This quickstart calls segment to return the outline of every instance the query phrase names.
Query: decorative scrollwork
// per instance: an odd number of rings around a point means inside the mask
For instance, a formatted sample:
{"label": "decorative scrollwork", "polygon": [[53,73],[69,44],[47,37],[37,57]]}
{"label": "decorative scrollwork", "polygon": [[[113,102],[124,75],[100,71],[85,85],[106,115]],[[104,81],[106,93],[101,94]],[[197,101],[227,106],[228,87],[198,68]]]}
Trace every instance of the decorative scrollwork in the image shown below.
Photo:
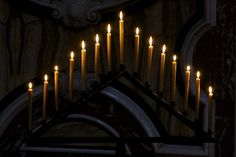
{"label": "decorative scrollwork", "polygon": [[[113,8],[114,8],[119,5],[131,3],[131,0],[123,0],[119,1],[109,0],[102,1],[86,0],[63,0],[61,1],[57,0],[53,1],[33,0],[27,0],[34,4],[42,6],[48,8],[52,10],[50,15],[49,16],[56,20],[61,20],[66,26],[73,27],[84,27],[90,24],[94,24],[98,23],[101,19],[101,11],[106,9]],[[133,0],[131,4],[134,4]]]}

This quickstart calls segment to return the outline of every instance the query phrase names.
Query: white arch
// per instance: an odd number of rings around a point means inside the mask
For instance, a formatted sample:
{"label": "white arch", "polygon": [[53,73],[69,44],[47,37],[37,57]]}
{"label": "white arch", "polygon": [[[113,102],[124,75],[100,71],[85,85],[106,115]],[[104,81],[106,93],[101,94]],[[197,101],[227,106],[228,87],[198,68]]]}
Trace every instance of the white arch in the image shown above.
{"label": "white arch", "polygon": [[[137,120],[143,128],[145,131],[148,137],[160,137],[160,135],[152,121],[137,103],[135,102],[126,95],[122,93],[116,89],[112,87],[109,86],[100,92],[103,94],[111,98],[116,101],[120,104],[132,114]],[[158,151],[158,147],[162,144],[153,143],[153,148],[155,153],[159,152]]]}

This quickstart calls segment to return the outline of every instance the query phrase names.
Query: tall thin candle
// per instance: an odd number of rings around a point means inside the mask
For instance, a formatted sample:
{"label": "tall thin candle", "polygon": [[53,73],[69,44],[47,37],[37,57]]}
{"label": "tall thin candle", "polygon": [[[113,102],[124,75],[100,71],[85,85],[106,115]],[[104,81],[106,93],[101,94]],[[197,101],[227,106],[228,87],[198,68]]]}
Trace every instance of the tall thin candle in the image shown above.
{"label": "tall thin candle", "polygon": [[199,119],[199,110],[200,96],[200,71],[197,71],[196,76],[196,100],[195,98],[196,103],[195,101],[196,107],[196,119]]}
{"label": "tall thin candle", "polygon": [[188,98],[189,92],[190,78],[190,66],[188,65],[186,69],[185,82],[185,90],[184,105],[184,111],[187,112],[188,110]]}
{"label": "tall thin candle", "polygon": [[95,39],[96,40],[95,47],[95,59],[94,70],[95,80],[98,80],[99,66],[99,58],[100,54],[99,56],[100,52],[100,48],[99,37],[97,33]]}
{"label": "tall thin candle", "polygon": [[57,65],[54,67],[54,92],[55,106],[55,110],[58,111],[58,77],[59,73],[58,69],[59,69]]}
{"label": "tall thin candle", "polygon": [[33,97],[33,84],[30,82],[28,85],[28,128],[31,132],[32,128],[32,111]]}
{"label": "tall thin candle", "polygon": [[110,24],[108,24],[107,29],[107,52],[108,66],[108,72],[111,72],[112,71],[111,62],[111,28]]}
{"label": "tall thin candle", "polygon": [[177,61],[177,56],[175,55],[173,55],[172,66],[172,74],[171,85],[172,89],[171,96],[171,102],[175,103],[173,102],[175,102],[176,92],[176,75],[177,67],[177,63],[176,59]]}
{"label": "tall thin candle", "polygon": [[160,69],[159,84],[159,92],[163,92],[164,82],[164,77],[165,63],[166,54],[165,53],[166,49],[166,45],[164,44],[162,48],[161,59]]}
{"label": "tall thin candle", "polygon": [[84,91],[85,91],[86,83],[86,54],[85,43],[83,40],[81,46],[82,46],[81,53],[81,90]]}
{"label": "tall thin candle", "polygon": [[48,84],[48,77],[46,73],[44,76],[44,85],[43,100],[43,111],[42,116],[43,120],[46,120],[46,112],[47,102],[47,98]]}
{"label": "tall thin candle", "polygon": [[152,62],[153,47],[152,42],[153,44],[153,40],[152,36],[150,36],[149,41],[149,45],[148,49],[149,47],[148,52],[148,59],[147,74],[147,82],[151,83],[151,76]]}
{"label": "tall thin candle", "polygon": [[69,74],[69,83],[68,92],[69,100],[72,100],[73,86],[73,80],[74,66],[74,54],[73,50],[70,54],[70,59]]}
{"label": "tall thin candle", "polygon": [[139,56],[139,48],[140,42],[139,44],[140,40],[139,29],[137,26],[136,30],[135,39],[135,61],[134,72],[138,73],[136,72],[138,72],[138,68]]}
{"label": "tall thin candle", "polygon": [[119,35],[120,43],[119,48],[120,46],[120,64],[123,65],[124,63],[124,26],[123,13],[124,12],[120,11],[119,16],[120,17],[119,24]]}
{"label": "tall thin candle", "polygon": [[211,130],[212,128],[212,102],[213,92],[213,88],[210,86],[209,85],[208,92],[209,92],[208,95],[208,129]]}

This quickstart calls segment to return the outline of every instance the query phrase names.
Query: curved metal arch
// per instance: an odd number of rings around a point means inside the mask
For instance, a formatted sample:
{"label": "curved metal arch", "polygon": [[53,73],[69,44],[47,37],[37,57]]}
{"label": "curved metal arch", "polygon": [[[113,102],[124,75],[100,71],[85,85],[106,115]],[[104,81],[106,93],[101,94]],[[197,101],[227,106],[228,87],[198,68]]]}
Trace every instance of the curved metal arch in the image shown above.
{"label": "curved metal arch", "polygon": [[[27,107],[27,103],[24,103],[28,101],[28,96],[26,92],[18,97],[6,107],[4,111],[0,114],[0,139],[7,128],[12,121],[23,109]],[[43,86],[41,85],[34,88],[33,97],[38,96],[43,93]],[[49,85],[48,91],[52,91],[53,89],[53,87]]]}
{"label": "curved metal arch", "polygon": [[[127,96],[122,93],[116,89],[112,87],[108,86],[108,87],[101,91],[101,93],[111,98],[116,101],[120,104],[132,114],[137,120],[143,128],[145,131],[148,137],[160,137],[160,135],[152,121],[146,114],[139,106],[139,105]],[[158,153],[158,147],[162,146],[160,145],[162,144],[153,143],[153,148],[155,153]]]}
{"label": "curved metal arch", "polygon": [[116,137],[120,137],[120,134],[111,126],[103,121],[100,120],[94,117],[82,114],[73,114],[69,115],[66,119],[71,120],[69,119],[85,120],[93,123],[98,125],[99,126],[100,126],[111,133],[113,135]]}

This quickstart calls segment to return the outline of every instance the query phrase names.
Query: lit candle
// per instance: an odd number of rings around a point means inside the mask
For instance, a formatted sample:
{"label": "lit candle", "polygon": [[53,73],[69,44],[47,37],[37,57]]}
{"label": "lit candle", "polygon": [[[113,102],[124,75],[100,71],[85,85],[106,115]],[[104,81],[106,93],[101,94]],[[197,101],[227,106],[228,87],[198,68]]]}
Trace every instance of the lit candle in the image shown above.
{"label": "lit candle", "polygon": [[172,76],[171,83],[172,91],[171,98],[171,102],[175,102],[176,90],[176,78],[177,64],[176,59],[177,61],[177,56],[175,55],[173,55],[172,66]]}
{"label": "lit candle", "polygon": [[48,83],[48,76],[46,75],[44,75],[44,85],[43,100],[43,111],[42,116],[43,120],[46,120],[46,112],[47,98]]}
{"label": "lit candle", "polygon": [[166,54],[165,53],[166,49],[166,45],[164,44],[162,48],[161,58],[160,69],[159,84],[159,92],[163,92],[164,82],[164,76],[165,64],[165,60]]}
{"label": "lit candle", "polygon": [[208,121],[209,119],[208,126],[209,130],[213,129],[212,128],[212,102],[213,92],[213,88],[210,86],[209,85],[208,92],[209,92],[208,95]]}
{"label": "lit candle", "polygon": [[120,11],[119,16],[120,17],[119,24],[119,35],[120,43],[119,48],[120,46],[120,64],[123,65],[124,63],[124,26],[123,13],[124,12]]}
{"label": "lit candle", "polygon": [[149,44],[148,57],[148,61],[147,72],[148,70],[147,75],[147,80],[150,84],[151,80],[151,75],[152,61],[153,47],[152,42],[153,44],[153,40],[151,35],[149,39]]}
{"label": "lit candle", "polygon": [[72,100],[72,96],[73,86],[73,79],[74,65],[74,54],[73,50],[70,54],[70,59],[69,74],[69,84],[68,91],[69,95],[68,93],[69,99],[70,100]]}
{"label": "lit candle", "polygon": [[30,82],[28,85],[28,129],[31,130],[32,130],[32,110],[33,96],[33,84]]}
{"label": "lit candle", "polygon": [[134,72],[138,72],[138,68],[139,56],[139,44],[140,40],[139,29],[137,26],[136,30],[135,39],[135,63]]}
{"label": "lit candle", "polygon": [[108,33],[107,31],[107,52],[108,66],[108,72],[111,72],[112,71],[111,62],[111,28],[110,24],[108,24],[107,29]]}
{"label": "lit candle", "polygon": [[84,91],[85,91],[86,83],[86,54],[85,43],[83,40],[82,42],[81,46],[82,44],[81,55],[81,90]]}
{"label": "lit candle", "polygon": [[58,68],[57,64],[54,68],[54,92],[55,106],[55,110],[58,111],[58,78],[59,70],[58,72]]}
{"label": "lit candle", "polygon": [[95,39],[96,40],[95,47],[95,63],[94,67],[95,65],[94,70],[95,80],[98,80],[99,66],[99,58],[100,48],[99,37],[97,33]]}
{"label": "lit candle", "polygon": [[186,70],[185,81],[185,91],[184,106],[184,111],[187,112],[188,110],[188,100],[189,90],[190,76],[190,66],[188,65]]}
{"label": "lit candle", "polygon": [[199,119],[199,110],[200,96],[200,71],[197,71],[196,76],[196,100],[195,98],[196,103],[195,101],[196,107],[196,119]]}

